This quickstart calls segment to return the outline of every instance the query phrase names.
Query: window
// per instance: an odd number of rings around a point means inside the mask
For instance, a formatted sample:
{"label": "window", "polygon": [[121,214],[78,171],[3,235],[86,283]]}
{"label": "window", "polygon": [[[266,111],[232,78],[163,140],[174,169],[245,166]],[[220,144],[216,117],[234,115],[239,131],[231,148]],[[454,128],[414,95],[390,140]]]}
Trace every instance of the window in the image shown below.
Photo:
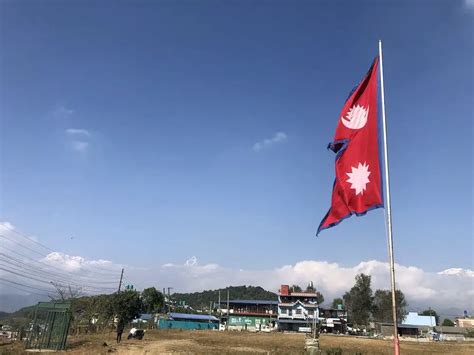
{"label": "window", "polygon": [[300,309],[296,309],[296,313],[297,315],[301,315],[302,314],[302,310],[299,308]]}

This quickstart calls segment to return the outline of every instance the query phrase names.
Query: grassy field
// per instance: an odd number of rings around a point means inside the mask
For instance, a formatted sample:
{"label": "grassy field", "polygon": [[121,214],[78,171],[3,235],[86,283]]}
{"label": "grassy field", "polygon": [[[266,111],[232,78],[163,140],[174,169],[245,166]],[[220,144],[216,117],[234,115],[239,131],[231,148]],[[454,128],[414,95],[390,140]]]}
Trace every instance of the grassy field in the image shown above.
{"label": "grassy field", "polygon": [[[304,354],[304,335],[300,334],[265,333],[261,334],[241,332],[189,331],[169,330],[152,330],[147,332],[143,340],[123,340],[121,344],[115,344],[115,333],[110,333],[103,335],[73,336],[68,338],[68,348],[66,353],[75,354],[107,354],[111,353],[124,354],[171,354],[175,353],[188,354],[247,354],[251,353],[274,354]],[[322,354],[327,354],[330,350],[342,349],[342,354],[392,354],[392,342],[383,340],[359,338],[340,336],[322,335],[321,340]],[[401,342],[401,354],[474,354],[474,343],[415,343]],[[20,344],[0,346],[0,354],[18,354],[24,352]]]}

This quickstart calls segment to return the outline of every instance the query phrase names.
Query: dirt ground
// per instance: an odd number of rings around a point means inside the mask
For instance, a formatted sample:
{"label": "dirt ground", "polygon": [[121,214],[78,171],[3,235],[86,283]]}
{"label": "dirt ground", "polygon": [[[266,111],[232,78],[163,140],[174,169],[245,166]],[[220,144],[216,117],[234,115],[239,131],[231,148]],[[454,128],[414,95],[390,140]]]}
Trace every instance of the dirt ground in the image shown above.
{"label": "dirt ground", "polygon": [[[69,337],[67,350],[59,353],[76,354],[107,354],[112,353],[133,355],[138,354],[247,354],[251,353],[262,354],[304,354],[304,334],[264,333],[201,331],[167,330],[149,330],[143,340],[123,340],[121,344],[116,345],[114,332],[103,335],[73,336]],[[341,349],[343,354],[392,354],[392,343],[389,341],[341,336],[321,335],[321,342],[322,354],[326,354],[332,350]],[[474,343],[415,343],[401,342],[401,354],[474,354]],[[23,354],[24,350],[19,344],[0,346],[0,354]]]}

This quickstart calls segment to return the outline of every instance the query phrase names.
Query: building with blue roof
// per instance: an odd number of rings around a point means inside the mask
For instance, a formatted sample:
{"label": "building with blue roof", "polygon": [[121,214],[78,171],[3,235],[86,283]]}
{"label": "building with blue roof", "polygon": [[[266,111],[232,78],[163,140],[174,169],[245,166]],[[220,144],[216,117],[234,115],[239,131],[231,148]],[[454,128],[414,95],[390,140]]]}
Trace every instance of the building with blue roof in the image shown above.
{"label": "building with blue roof", "polygon": [[402,323],[402,324],[406,325],[427,326],[433,327],[437,325],[435,316],[428,316],[420,315],[416,312],[409,312],[406,316]]}
{"label": "building with blue roof", "polygon": [[210,315],[198,314],[191,314],[170,312],[168,315],[168,318],[160,318],[157,323],[157,328],[162,329],[186,329],[207,330],[218,329],[219,325],[219,319],[214,316]]}

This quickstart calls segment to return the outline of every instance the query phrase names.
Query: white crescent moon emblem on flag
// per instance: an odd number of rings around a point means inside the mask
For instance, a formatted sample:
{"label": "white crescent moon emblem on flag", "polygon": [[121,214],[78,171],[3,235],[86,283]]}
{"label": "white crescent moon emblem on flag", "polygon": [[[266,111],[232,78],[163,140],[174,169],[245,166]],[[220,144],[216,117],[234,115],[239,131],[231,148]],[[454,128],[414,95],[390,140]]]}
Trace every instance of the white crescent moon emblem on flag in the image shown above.
{"label": "white crescent moon emblem on flag", "polygon": [[362,128],[366,125],[368,116],[369,108],[365,109],[364,107],[357,104],[351,108],[347,113],[345,118],[341,116],[341,120],[344,125],[345,126],[350,129],[358,129]]}

